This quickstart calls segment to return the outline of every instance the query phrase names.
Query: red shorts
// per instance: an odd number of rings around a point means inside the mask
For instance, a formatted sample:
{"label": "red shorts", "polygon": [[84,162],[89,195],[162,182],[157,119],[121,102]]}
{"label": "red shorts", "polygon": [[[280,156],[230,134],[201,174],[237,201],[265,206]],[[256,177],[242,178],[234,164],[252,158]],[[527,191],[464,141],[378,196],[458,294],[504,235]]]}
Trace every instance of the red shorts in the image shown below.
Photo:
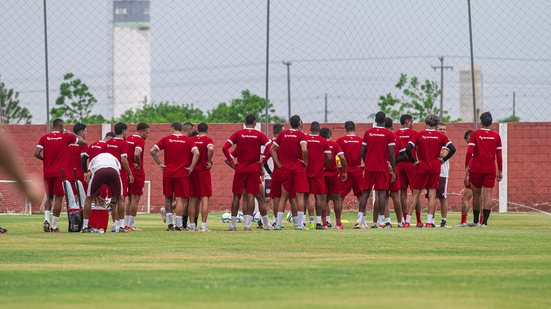
{"label": "red shorts", "polygon": [[203,170],[201,171],[193,172],[189,177],[189,181],[190,193],[192,197],[212,197],[212,186],[211,175],[210,170]]}
{"label": "red shorts", "polygon": [[101,168],[92,173],[88,187],[87,196],[99,196],[102,190],[102,186],[106,186],[110,188],[113,196],[121,196],[121,188],[122,186],[120,176],[117,170],[113,168],[107,167],[105,168]]}
{"label": "red shorts", "polygon": [[190,198],[189,181],[188,177],[163,177],[163,195],[166,197],[170,197],[174,196],[180,198]]}
{"label": "red shorts", "polygon": [[361,196],[362,192],[362,187],[363,177],[361,173],[357,173],[359,174],[348,174],[347,180],[343,182],[341,180],[340,189],[340,195],[343,197],[347,195],[352,189],[355,196]]}
{"label": "red shorts", "polygon": [[243,194],[245,190],[249,194],[260,194],[259,182],[260,176],[260,172],[244,172],[236,171],[234,175],[232,189],[232,194]]}
{"label": "red shorts", "polygon": [[331,194],[332,195],[336,194],[340,194],[341,190],[341,181],[338,175],[333,175],[331,176],[325,176],[325,183],[327,191],[327,194]]}
{"label": "red shorts", "polygon": [[363,190],[370,190],[372,189],[376,191],[388,191],[389,179],[389,173],[387,172],[365,171],[364,175],[363,184]]}
{"label": "red shorts", "polygon": [[387,189],[391,192],[397,192],[401,190],[401,185],[400,181],[401,177],[399,173],[397,173],[396,176],[396,178],[394,182],[391,181],[391,178],[389,174],[389,179],[390,183],[389,184],[389,189]]}
{"label": "red shorts", "polygon": [[309,185],[307,176],[305,171],[288,170],[284,170],[282,181],[282,185],[285,190],[290,192],[307,193],[309,192]]}
{"label": "red shorts", "polygon": [[416,173],[415,176],[413,183],[411,185],[413,190],[433,189],[437,189],[438,187],[440,176],[440,172],[434,172],[432,173]]}
{"label": "red shorts", "polygon": [[308,176],[309,191],[307,191],[311,194],[327,194],[327,189],[325,185],[325,178],[322,173],[322,175],[320,176],[316,176],[312,177]]}
{"label": "red shorts", "polygon": [[496,174],[495,172],[487,173],[475,173],[471,172],[469,176],[470,180],[470,183],[473,187],[480,188],[484,187],[489,188],[493,188],[495,185]]}
{"label": "red shorts", "polygon": [[411,188],[415,178],[415,169],[414,165],[410,162],[400,162],[397,166],[397,177],[399,174],[399,182],[400,190],[406,190],[409,188],[407,187]]}
{"label": "red shorts", "polygon": [[[134,183],[130,184],[129,182],[128,184],[128,188],[127,195],[135,195],[139,196],[143,195],[143,191],[145,182],[145,175],[134,176]],[[123,188],[124,186],[124,181],[123,183]]]}
{"label": "red shorts", "polygon": [[44,184],[46,193],[48,197],[55,196],[64,196],[64,192],[62,182],[62,177],[58,176],[59,177],[44,177]]}

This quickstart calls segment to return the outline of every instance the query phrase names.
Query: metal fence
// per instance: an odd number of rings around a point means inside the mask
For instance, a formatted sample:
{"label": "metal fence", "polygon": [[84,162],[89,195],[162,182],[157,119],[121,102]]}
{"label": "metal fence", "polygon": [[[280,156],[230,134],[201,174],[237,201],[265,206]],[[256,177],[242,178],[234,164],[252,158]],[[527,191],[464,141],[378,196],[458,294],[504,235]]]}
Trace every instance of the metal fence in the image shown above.
{"label": "metal fence", "polygon": [[[0,34],[0,81],[8,88],[18,92],[20,104],[30,110],[33,123],[44,123],[47,117],[46,96],[46,61],[48,65],[50,108],[54,106],[64,74],[71,72],[89,86],[97,101],[91,110],[109,119],[148,103],[171,102],[192,106],[207,112],[219,104],[238,97],[245,88],[264,98],[268,79],[270,101],[274,104],[276,114],[285,119],[290,114],[300,114],[305,121],[369,121],[369,115],[377,111],[380,96],[390,93],[399,95],[395,85],[402,73],[444,85],[443,106],[452,118],[472,121],[472,106],[468,8],[468,0],[370,0],[271,0],[168,0],[134,1],[102,0],[88,1],[58,0],[36,1],[2,0],[0,4],[2,27]],[[504,0],[476,1],[471,1],[476,96],[479,110],[490,110],[497,120],[516,115],[522,121],[551,121],[548,102],[551,95],[551,22],[551,2],[544,0]],[[270,16],[268,45],[267,40],[267,12]],[[47,59],[45,51],[46,36],[48,44]],[[269,70],[268,77],[266,71],[267,58]]]}

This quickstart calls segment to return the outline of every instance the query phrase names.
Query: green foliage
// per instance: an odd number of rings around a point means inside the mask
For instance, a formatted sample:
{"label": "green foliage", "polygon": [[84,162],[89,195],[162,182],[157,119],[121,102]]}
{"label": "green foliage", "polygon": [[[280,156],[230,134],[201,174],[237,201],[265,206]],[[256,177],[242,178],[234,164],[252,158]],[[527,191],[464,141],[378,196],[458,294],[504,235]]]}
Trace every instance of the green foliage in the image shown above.
{"label": "green foliage", "polygon": [[[418,78],[414,76],[410,78],[405,74],[401,74],[399,79],[395,86],[401,93],[399,97],[391,93],[380,96],[378,104],[379,108],[389,117],[395,119],[399,119],[402,114],[411,114],[416,121],[423,122],[427,114],[432,114],[440,115],[440,110],[438,107],[439,102],[438,100],[441,94],[438,84],[434,81],[427,80],[420,82]],[[442,122],[459,121],[459,120],[452,120],[447,111],[444,109]]]}
{"label": "green foliage", "polygon": [[520,121],[520,117],[519,117],[515,115],[512,115],[508,117],[503,119],[501,119],[497,122],[503,123],[514,122],[518,122]]}
{"label": "green foliage", "polygon": [[[240,123],[244,121],[245,117],[249,114],[254,114],[259,122],[265,118],[265,104],[266,100],[264,98],[252,93],[246,89],[241,92],[241,98],[232,99],[229,105],[223,102],[213,109],[208,112],[208,121],[212,123]],[[268,108],[269,122],[283,122],[284,120],[278,116],[272,115],[275,111],[272,103],[269,103]]]}
{"label": "green foliage", "polygon": [[170,123],[178,121],[182,122],[187,121],[195,123],[207,121],[204,114],[200,109],[192,107],[188,105],[179,105],[175,103],[162,102],[157,104],[144,104],[141,108],[134,110],[130,109],[125,111],[118,120],[127,123],[137,123],[141,122],[152,123]]}
{"label": "green foliage", "polygon": [[65,122],[70,123],[82,122],[90,124],[93,123],[105,123],[106,121],[102,115],[91,115],[92,108],[97,101],[93,94],[89,91],[89,87],[79,79],[75,77],[73,73],[66,73],[64,76],[64,81],[60,86],[60,94],[55,103],[56,107],[52,108],[50,111],[52,118],[63,118]]}
{"label": "green foliage", "polygon": [[0,116],[4,123],[9,124],[21,124],[19,123],[30,124],[32,117],[28,108],[20,107],[19,93],[11,89],[6,88],[4,83],[0,81]]}

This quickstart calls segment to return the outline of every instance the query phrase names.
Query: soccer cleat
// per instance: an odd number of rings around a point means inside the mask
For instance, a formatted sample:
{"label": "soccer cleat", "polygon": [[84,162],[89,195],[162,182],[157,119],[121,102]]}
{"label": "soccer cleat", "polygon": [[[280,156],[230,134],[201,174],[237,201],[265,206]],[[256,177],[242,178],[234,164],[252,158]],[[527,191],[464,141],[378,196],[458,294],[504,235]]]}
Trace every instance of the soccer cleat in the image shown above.
{"label": "soccer cleat", "polygon": [[81,233],[93,233],[94,231],[94,229],[92,227],[88,226],[86,227],[84,227],[81,231]]}
{"label": "soccer cleat", "polygon": [[459,222],[458,227],[467,227],[468,226],[467,223],[460,223]]}
{"label": "soccer cleat", "polygon": [[486,228],[488,226],[485,224],[481,224],[480,227]]}
{"label": "soccer cleat", "polygon": [[397,228],[403,228],[404,227],[404,223],[403,222],[399,222],[397,226]]}
{"label": "soccer cleat", "polygon": [[330,223],[332,222],[327,221],[327,228],[331,228],[334,226]]}
{"label": "soccer cleat", "polygon": [[343,230],[344,228],[342,224],[337,224],[334,228],[334,229],[339,230]]}
{"label": "soccer cleat", "polygon": [[233,228],[231,225],[229,228],[224,231],[230,231],[234,232],[238,230],[237,229],[234,225]]}
{"label": "soccer cleat", "polygon": [[115,225],[113,225],[111,231],[112,233],[116,233],[117,231],[117,229]]}
{"label": "soccer cleat", "polygon": [[251,231],[251,228],[249,227],[244,227],[244,231]]}
{"label": "soccer cleat", "polygon": [[174,224],[169,224],[167,227],[166,231],[175,231],[175,229],[173,225]]}
{"label": "soccer cleat", "polygon": [[434,228],[435,226],[435,224],[431,223],[426,223],[425,226],[425,228]]}
{"label": "soccer cleat", "polygon": [[440,228],[441,227],[442,228],[446,228],[446,224],[447,224],[446,220],[441,220]]}
{"label": "soccer cleat", "polygon": [[60,228],[57,228],[53,229],[55,228],[50,228],[50,232],[53,233],[59,233],[62,232],[58,229]]}
{"label": "soccer cleat", "polygon": [[423,228],[424,226],[422,222],[420,220],[418,223],[417,221],[416,227],[419,228]]}
{"label": "soccer cleat", "polygon": [[411,226],[411,224],[409,222],[405,222],[402,227],[403,228],[410,228]]}
{"label": "soccer cleat", "polygon": [[318,230],[323,230],[324,228],[324,226],[322,224],[318,223],[315,225],[315,229]]}
{"label": "soccer cleat", "polygon": [[295,226],[295,230],[303,230],[306,228],[304,226],[296,225]]}
{"label": "soccer cleat", "polygon": [[132,228],[129,226],[124,226],[124,229],[127,231],[132,231]]}
{"label": "soccer cleat", "polygon": [[161,219],[163,223],[166,223],[166,210],[165,208],[161,208],[160,212],[161,214]]}
{"label": "soccer cleat", "polygon": [[[277,225],[275,222],[274,222],[272,225],[274,228],[274,230]],[[279,226],[281,230],[282,229],[285,228],[283,226]]]}
{"label": "soccer cleat", "polygon": [[136,226],[132,226],[134,227],[131,227],[131,231],[143,231],[141,229]]}
{"label": "soccer cleat", "polygon": [[174,230],[177,231],[185,231],[186,229],[182,227],[175,227]]}
{"label": "soccer cleat", "polygon": [[480,225],[480,223],[469,222],[467,225],[470,227],[479,227]]}
{"label": "soccer cleat", "polygon": [[5,229],[1,227],[0,228],[0,234],[4,234],[8,232],[7,229]]}
{"label": "soccer cleat", "polygon": [[262,228],[265,230],[274,230],[274,227],[270,225],[268,225]]}
{"label": "soccer cleat", "polygon": [[128,233],[128,232],[124,227],[120,227],[117,229],[117,233]]}
{"label": "soccer cleat", "polygon": [[255,228],[259,229],[262,229],[263,228],[263,224],[262,221],[258,221],[257,223],[257,227]]}
{"label": "soccer cleat", "polygon": [[46,219],[43,224],[43,231],[49,233],[51,228],[51,225],[50,224]]}
{"label": "soccer cleat", "polygon": [[358,222],[357,221],[353,227],[353,229],[360,229],[362,228],[362,224]]}
{"label": "soccer cleat", "polygon": [[283,227],[280,225],[275,225],[274,228],[274,230],[281,230]]}
{"label": "soccer cleat", "polygon": [[308,225],[308,229],[317,229],[316,224],[312,223],[309,223]]}
{"label": "soccer cleat", "polygon": [[323,224],[323,229],[326,230],[324,229],[329,229],[329,227],[326,223],[324,226]]}
{"label": "soccer cleat", "polygon": [[210,232],[210,230],[208,228],[204,227],[200,229],[200,232]]}
{"label": "soccer cleat", "polygon": [[373,223],[370,228],[372,229],[376,229],[380,227],[378,223]]}
{"label": "soccer cleat", "polygon": [[391,223],[392,222],[386,222],[384,226],[384,228],[392,228],[393,227]]}

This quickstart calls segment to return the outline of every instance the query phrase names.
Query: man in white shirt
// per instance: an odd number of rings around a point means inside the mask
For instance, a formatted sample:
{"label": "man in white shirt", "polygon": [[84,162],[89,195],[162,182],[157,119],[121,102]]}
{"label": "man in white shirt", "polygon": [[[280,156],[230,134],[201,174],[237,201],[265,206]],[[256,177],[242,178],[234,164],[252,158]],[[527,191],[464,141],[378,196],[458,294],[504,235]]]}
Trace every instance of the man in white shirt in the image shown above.
{"label": "man in white shirt", "polygon": [[[437,190],[437,197],[440,203],[441,213],[441,218],[442,216],[440,227],[446,228],[446,221],[448,208],[447,191],[448,185],[449,167],[450,169],[449,159],[441,164],[441,169],[439,182]],[[446,135],[446,123],[439,123],[436,130],[445,135]],[[443,148],[441,152],[441,157],[446,156],[448,152],[448,148]]]}
{"label": "man in white shirt", "polygon": [[89,166],[89,171],[85,174],[85,178],[88,182],[87,197],[84,205],[83,214],[84,220],[82,233],[89,233],[94,230],[88,225],[91,209],[91,205],[93,198],[99,196],[103,184],[110,188],[112,195],[112,200],[116,202],[122,197],[122,184],[119,172],[121,165],[116,157],[109,153],[102,153],[91,159]]}

